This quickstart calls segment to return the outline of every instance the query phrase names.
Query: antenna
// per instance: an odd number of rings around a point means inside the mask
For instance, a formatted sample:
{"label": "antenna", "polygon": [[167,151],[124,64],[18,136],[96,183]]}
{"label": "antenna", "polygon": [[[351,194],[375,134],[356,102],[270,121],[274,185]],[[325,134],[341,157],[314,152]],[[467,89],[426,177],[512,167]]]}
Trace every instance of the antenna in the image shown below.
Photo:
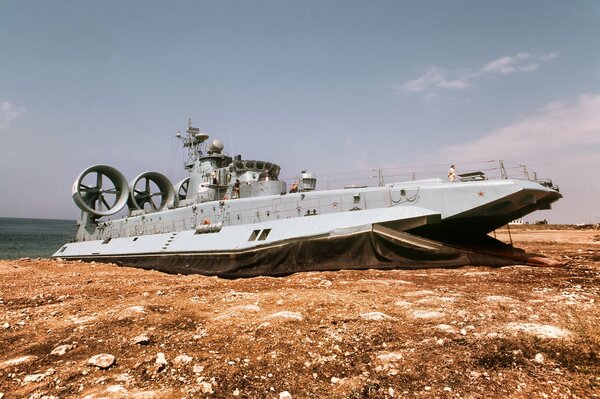
{"label": "antenna", "polygon": [[192,119],[188,117],[188,127],[186,131],[186,137],[182,137],[179,131],[176,137],[183,141],[183,146],[187,148],[188,154],[188,159],[185,165],[186,169],[191,169],[196,161],[203,155],[203,144],[209,137],[209,135],[201,132],[199,128],[192,126]]}
{"label": "antenna", "polygon": [[501,160],[498,161],[500,166],[501,178],[504,179],[508,179],[508,177],[505,169],[504,162]]}
{"label": "antenna", "polygon": [[370,171],[377,171],[379,175],[375,176],[369,176],[372,178],[378,177],[378,185],[379,187],[383,187],[384,185],[384,180],[383,171],[380,167],[380,169],[373,169]]}

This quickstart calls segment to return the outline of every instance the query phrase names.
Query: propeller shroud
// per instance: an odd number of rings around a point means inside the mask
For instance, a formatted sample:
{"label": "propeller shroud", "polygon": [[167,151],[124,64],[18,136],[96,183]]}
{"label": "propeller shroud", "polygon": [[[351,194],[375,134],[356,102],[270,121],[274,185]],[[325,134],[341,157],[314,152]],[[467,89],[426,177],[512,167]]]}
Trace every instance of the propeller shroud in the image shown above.
{"label": "propeller shroud", "polygon": [[129,196],[129,190],[127,181],[123,174],[113,167],[106,165],[95,165],[86,169],[81,173],[73,184],[72,195],[73,200],[81,210],[97,217],[108,216],[117,213],[127,203]]}
{"label": "propeller shroud", "polygon": [[130,194],[128,204],[129,208],[133,210],[143,210],[152,212],[165,210],[174,205],[176,193],[170,180],[164,175],[160,173],[148,171],[141,174],[131,181],[129,188]]}

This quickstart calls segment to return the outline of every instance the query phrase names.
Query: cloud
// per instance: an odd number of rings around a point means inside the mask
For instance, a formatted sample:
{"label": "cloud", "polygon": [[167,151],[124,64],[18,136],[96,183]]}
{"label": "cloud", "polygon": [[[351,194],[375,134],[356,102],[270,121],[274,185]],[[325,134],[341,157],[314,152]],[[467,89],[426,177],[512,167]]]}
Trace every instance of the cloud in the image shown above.
{"label": "cloud", "polygon": [[552,62],[558,57],[560,53],[559,52],[556,52],[552,53],[540,56],[540,58],[543,62],[548,63]]}
{"label": "cloud", "polygon": [[540,108],[530,115],[508,125],[492,131],[481,138],[475,141],[445,148],[443,152],[453,156],[458,156],[479,159],[493,157],[527,158],[546,159],[553,154],[562,157],[587,152],[591,146],[600,146],[600,94],[584,94],[572,103],[553,102]]}
{"label": "cloud", "polygon": [[430,94],[438,89],[451,90],[459,90],[467,88],[471,86],[473,81],[487,75],[499,74],[506,75],[519,72],[532,72],[538,69],[543,65],[553,62],[560,54],[557,52],[541,55],[533,55],[529,53],[521,52],[511,56],[505,56],[485,63],[483,67],[475,68],[462,69],[458,72],[450,72],[443,68],[433,65],[428,67],[423,75],[416,79],[408,81],[399,86],[400,90],[408,92],[425,93]]}
{"label": "cloud", "polygon": [[11,121],[17,118],[22,115],[26,110],[22,107],[16,107],[8,101],[4,100],[5,101],[0,101],[0,130],[6,129],[10,125]]}
{"label": "cloud", "polygon": [[[455,161],[461,170],[461,162],[467,169],[466,163],[491,159],[507,159],[516,163],[525,163],[542,176],[549,176],[560,185],[565,198],[558,202],[550,215],[556,222],[573,223],[600,222],[600,189],[597,174],[600,169],[600,94],[583,94],[571,102],[551,102],[517,121],[491,131],[480,138],[473,141],[442,148],[433,155],[437,158]],[[512,177],[522,177],[517,174],[508,174]]]}
{"label": "cloud", "polygon": [[423,92],[432,88],[461,89],[468,87],[469,85],[468,81],[465,77],[457,79],[448,79],[446,71],[435,66],[430,66],[422,76],[414,80],[404,83],[401,87],[403,90],[411,92]]}
{"label": "cloud", "polygon": [[553,58],[549,55],[532,58],[531,54],[525,53],[519,53],[515,56],[505,56],[487,63],[481,70],[481,72],[495,72],[503,74],[508,74],[518,72],[529,72],[537,70],[541,65],[541,63],[544,59],[549,60],[543,62],[550,62]]}

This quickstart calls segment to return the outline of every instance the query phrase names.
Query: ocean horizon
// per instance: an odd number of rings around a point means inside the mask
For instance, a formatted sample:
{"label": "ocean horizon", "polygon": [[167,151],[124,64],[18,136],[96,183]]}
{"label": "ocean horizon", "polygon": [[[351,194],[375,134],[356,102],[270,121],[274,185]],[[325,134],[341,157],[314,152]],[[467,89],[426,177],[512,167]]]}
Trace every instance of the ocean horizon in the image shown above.
{"label": "ocean horizon", "polygon": [[48,258],[54,253],[66,242],[74,240],[77,220],[0,217],[0,259],[18,259],[27,257],[32,258]]}

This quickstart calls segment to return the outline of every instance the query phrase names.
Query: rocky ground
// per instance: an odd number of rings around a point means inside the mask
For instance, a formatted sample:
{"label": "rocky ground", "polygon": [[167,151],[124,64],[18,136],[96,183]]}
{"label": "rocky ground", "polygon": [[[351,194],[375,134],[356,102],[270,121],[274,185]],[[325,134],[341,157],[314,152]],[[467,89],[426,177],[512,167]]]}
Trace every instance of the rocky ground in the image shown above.
{"label": "rocky ground", "polygon": [[[451,269],[302,273],[283,278],[259,278],[231,280],[199,276],[178,276],[111,265],[45,260],[0,261],[0,398],[420,398],[590,398],[600,396],[600,231],[592,229],[533,230],[523,227],[510,230],[514,245],[564,262],[563,266],[544,267],[516,266],[499,268],[471,267]],[[498,232],[499,238],[508,242],[508,233]]]}

